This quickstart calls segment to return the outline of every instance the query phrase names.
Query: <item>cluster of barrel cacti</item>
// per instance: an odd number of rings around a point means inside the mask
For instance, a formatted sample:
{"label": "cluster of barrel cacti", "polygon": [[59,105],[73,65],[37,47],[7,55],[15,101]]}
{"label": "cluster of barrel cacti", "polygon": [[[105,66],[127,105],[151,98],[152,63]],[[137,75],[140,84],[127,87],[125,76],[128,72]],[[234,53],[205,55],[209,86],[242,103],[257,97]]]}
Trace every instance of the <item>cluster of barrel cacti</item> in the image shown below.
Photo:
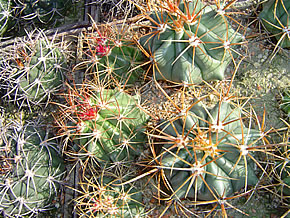
{"label": "cluster of barrel cacti", "polygon": [[[142,26],[140,32],[136,32],[124,22],[120,25],[98,25],[93,22],[92,30],[82,33],[79,38],[77,57],[73,57],[74,52],[66,52],[76,46],[67,47],[64,39],[59,40],[56,35],[50,39],[41,31],[35,31],[14,47],[12,54],[1,52],[0,63],[0,88],[3,105],[13,105],[13,113],[6,108],[0,118],[0,156],[1,160],[0,185],[0,210],[6,217],[20,217],[55,216],[57,209],[53,202],[59,200],[59,191],[66,178],[70,176],[65,164],[74,163],[68,167],[78,168],[79,184],[72,189],[78,193],[74,203],[75,211],[82,217],[146,217],[148,213],[140,183],[152,185],[149,189],[157,200],[167,205],[161,215],[172,205],[186,215],[195,213],[192,207],[215,204],[208,215],[218,207],[226,217],[225,205],[229,205],[228,200],[252,193],[264,178],[273,178],[271,186],[286,202],[289,194],[288,144],[272,145],[268,140],[264,117],[258,116],[248,101],[230,94],[234,78],[240,63],[237,59],[240,53],[237,49],[246,42],[240,31],[242,24],[229,16],[233,13],[228,11],[234,1],[223,5],[219,1],[213,6],[198,0],[166,0],[162,1],[148,1],[146,6],[138,6],[143,12],[140,17],[151,24]],[[69,12],[68,8],[74,1],[69,0],[55,1],[0,0],[0,37],[8,36],[10,26],[23,28],[32,23],[34,28],[42,25],[51,27],[59,24]],[[149,77],[171,105],[165,112],[167,116],[158,119],[143,106],[142,91],[136,87],[145,86]],[[274,11],[274,17],[261,17],[263,22],[273,27],[282,26],[282,37],[277,38],[279,46],[286,47],[288,34],[281,11],[288,10],[286,1],[277,0],[270,11]],[[211,81],[224,80],[226,70],[231,63],[235,70],[230,82],[218,91],[211,85]],[[179,103],[176,102],[159,80],[181,87]],[[203,81],[212,90],[205,94],[196,90],[197,85],[202,87]],[[288,111],[284,104],[288,99],[287,92],[282,101],[281,109]],[[183,205],[184,198],[188,200],[191,209]],[[12,114],[24,113],[24,120]],[[189,103],[183,102],[186,93]],[[83,75],[76,83],[78,74]]]}

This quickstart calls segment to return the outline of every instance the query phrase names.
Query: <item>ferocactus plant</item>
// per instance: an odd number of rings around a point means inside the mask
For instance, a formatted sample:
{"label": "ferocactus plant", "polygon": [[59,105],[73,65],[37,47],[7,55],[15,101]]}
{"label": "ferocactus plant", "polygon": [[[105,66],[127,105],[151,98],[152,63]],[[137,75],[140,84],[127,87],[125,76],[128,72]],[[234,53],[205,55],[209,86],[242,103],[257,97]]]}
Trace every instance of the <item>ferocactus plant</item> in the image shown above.
{"label": "ferocactus plant", "polygon": [[62,86],[65,76],[65,72],[67,64],[64,50],[57,42],[51,41],[41,32],[39,32],[35,40],[30,38],[30,41],[26,42],[24,47],[15,48],[15,56],[11,58],[6,58],[1,61],[2,68],[1,69],[1,89],[3,90],[5,99],[16,104],[20,108],[24,106],[30,109],[34,106],[46,106],[54,93],[55,95]]}
{"label": "ferocactus plant", "polygon": [[256,185],[258,181],[255,170],[258,164],[255,158],[254,151],[259,150],[258,147],[261,136],[260,130],[252,129],[250,125],[248,128],[243,124],[242,109],[227,101],[220,101],[211,109],[207,108],[203,103],[196,101],[188,110],[181,113],[174,119],[162,122],[150,135],[153,153],[153,158],[151,162],[152,172],[158,172],[161,177],[162,184],[157,185],[162,192],[167,194],[166,200],[173,199],[179,200],[184,198],[193,199],[195,204],[199,201],[204,201],[209,202],[222,200],[232,196],[243,188],[246,192],[250,186]]}
{"label": "ferocactus plant", "polygon": [[9,19],[11,15],[11,4],[10,0],[1,0],[0,3],[0,38],[4,34],[7,28]]}
{"label": "ferocactus plant", "polygon": [[[15,35],[24,34],[26,33],[22,30],[32,31],[34,27],[35,28],[42,28],[55,27],[60,25],[64,23],[65,16],[68,16],[72,11],[74,1],[70,0],[11,0],[11,5],[14,10],[12,22],[15,28]],[[77,16],[77,14],[74,15]]]}
{"label": "ferocactus plant", "polygon": [[13,217],[32,217],[42,215],[51,210],[55,210],[56,208],[53,202],[56,198],[58,193],[64,172],[65,167],[57,148],[57,142],[53,139],[51,139],[49,131],[33,123],[21,124],[17,122],[13,122],[7,126],[1,126],[0,156],[1,158],[0,193],[0,210],[4,216]]}
{"label": "ferocactus plant", "polygon": [[288,116],[290,119],[290,91],[289,89],[285,91],[282,95],[282,97],[280,107]]}
{"label": "ferocactus plant", "polygon": [[273,189],[274,192],[276,196],[279,196],[280,202],[282,204],[288,205],[290,197],[290,156],[289,135],[289,123],[288,126],[284,131],[283,135],[282,142],[276,145],[276,151],[273,156],[274,157],[272,167],[271,174],[270,174],[272,179],[270,185],[265,187],[269,190],[269,188]]}
{"label": "ferocactus plant", "polygon": [[266,30],[272,34],[271,36],[275,37],[277,41],[276,47],[279,46],[283,48],[285,48],[290,47],[290,30],[289,26],[290,2],[286,0],[270,0],[263,4],[263,9],[259,16]]}
{"label": "ferocactus plant", "polygon": [[106,26],[101,26],[91,33],[87,33],[84,37],[83,43],[84,45],[83,51],[84,57],[82,61],[77,65],[76,69],[86,68],[86,73],[94,77],[98,81],[114,81],[122,85],[131,84],[138,80],[144,70],[140,67],[143,63],[143,53],[128,39],[128,35],[131,34],[128,28],[122,26],[120,31],[118,27]]}
{"label": "ferocactus plant", "polygon": [[156,80],[166,80],[179,83],[198,84],[205,80],[206,81],[223,79],[225,70],[232,59],[235,63],[234,58],[239,53],[235,50],[239,44],[243,44],[243,36],[233,29],[225,16],[227,12],[225,10],[215,6],[206,6],[198,0],[189,1],[185,0],[181,1],[168,1],[160,2],[160,6],[152,12],[150,16],[146,14],[145,15],[151,22],[151,27],[152,31],[140,38],[139,42],[146,50],[151,61],[154,66],[154,70],[153,74]]}
{"label": "ferocactus plant", "polygon": [[79,197],[75,199],[77,212],[79,215],[87,217],[124,217],[128,218],[132,217],[142,217],[145,213],[145,208],[142,202],[142,193],[136,189],[133,184],[121,185],[118,179],[108,175],[103,174],[108,170],[105,168],[101,174],[93,174],[87,177],[82,181],[80,183]]}
{"label": "ferocactus plant", "polygon": [[149,116],[138,107],[140,99],[136,96],[131,96],[123,91],[102,88],[100,89],[90,86],[80,88],[80,89],[69,87],[67,98],[67,106],[61,106],[62,116],[65,120],[61,121],[60,126],[63,130],[63,134],[67,136],[74,145],[73,151],[72,155],[82,160],[87,161],[87,159],[92,158],[96,160],[100,163],[111,163],[132,160],[139,154],[145,139],[144,130],[144,126]]}

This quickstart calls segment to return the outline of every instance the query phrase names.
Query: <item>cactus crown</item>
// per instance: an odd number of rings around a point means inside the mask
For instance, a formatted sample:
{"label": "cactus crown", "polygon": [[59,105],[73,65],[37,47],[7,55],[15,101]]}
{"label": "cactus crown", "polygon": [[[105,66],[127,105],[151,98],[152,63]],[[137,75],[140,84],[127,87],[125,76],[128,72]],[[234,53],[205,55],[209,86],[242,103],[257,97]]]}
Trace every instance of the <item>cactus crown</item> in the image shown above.
{"label": "cactus crown", "polygon": [[153,137],[165,140],[163,146],[160,142],[153,146],[160,151],[154,159],[157,163],[157,168],[164,170],[165,181],[169,181],[166,185],[171,193],[170,197],[179,199],[185,197],[202,200],[213,200],[222,197],[229,197],[235,192],[243,188],[247,189],[247,185],[255,185],[258,181],[254,171],[254,164],[248,156],[253,146],[256,146],[256,142],[260,137],[259,131],[251,129],[245,127],[242,121],[241,112],[239,108],[233,109],[230,103],[224,102],[219,102],[213,109],[209,110],[200,103],[195,103],[187,113],[171,121],[166,121],[160,124],[157,133],[153,134]]}

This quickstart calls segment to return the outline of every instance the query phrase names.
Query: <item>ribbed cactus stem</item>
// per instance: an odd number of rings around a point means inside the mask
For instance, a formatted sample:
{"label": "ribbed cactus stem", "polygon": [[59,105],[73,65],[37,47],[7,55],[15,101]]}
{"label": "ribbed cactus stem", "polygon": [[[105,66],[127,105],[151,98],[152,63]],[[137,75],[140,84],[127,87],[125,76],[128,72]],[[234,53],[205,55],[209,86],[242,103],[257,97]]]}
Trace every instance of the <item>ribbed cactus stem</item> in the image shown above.
{"label": "ribbed cactus stem", "polygon": [[[253,147],[260,146],[260,131],[254,129],[245,127],[242,121],[242,109],[233,107],[231,102],[227,101],[222,101],[217,103],[214,107],[210,109],[204,106],[203,102],[194,103],[188,112],[183,116],[179,116],[169,121],[164,121],[159,124],[158,130],[155,134],[151,133],[152,139],[151,150],[156,150],[153,153],[154,159],[151,161],[156,163],[151,167],[164,170],[164,174],[160,175],[168,188],[164,188],[164,192],[171,193],[170,199],[192,198],[198,200],[202,200],[209,201],[214,200],[218,197],[231,197],[234,193],[239,191],[244,188],[247,189],[251,185],[256,185],[258,180],[255,174],[256,161],[253,160],[255,156]],[[164,143],[160,142],[162,139]]]}
{"label": "ribbed cactus stem", "polygon": [[[113,163],[121,161],[125,161],[133,160],[139,152],[145,138],[144,129],[145,123],[149,117],[138,107],[139,100],[137,96],[131,96],[123,91],[122,92],[115,90],[108,89],[98,90],[91,86],[87,88],[71,89],[68,98],[69,105],[64,107],[68,109],[64,117],[70,117],[69,122],[73,119],[74,124],[67,123],[69,126],[61,126],[68,134],[68,136],[76,146],[74,155],[82,155],[83,157],[91,158],[95,157],[100,164]],[[82,158],[85,162],[86,158]]]}
{"label": "ribbed cactus stem", "polygon": [[50,139],[50,133],[33,123],[28,123],[23,125],[16,123],[8,127],[6,133],[6,138],[2,141],[0,155],[2,159],[3,157],[9,166],[6,173],[0,177],[0,191],[1,195],[0,200],[0,210],[9,217],[38,216],[44,215],[48,211],[54,208],[52,202],[57,195],[64,172],[64,164],[55,146],[56,143],[54,139]]}
{"label": "ribbed cactus stem", "polygon": [[231,61],[235,62],[236,53],[235,50],[239,45],[244,44],[242,35],[232,28],[226,18],[225,10],[211,6],[204,6],[199,0],[189,1],[165,2],[159,4],[163,5],[160,10],[153,11],[149,17],[146,13],[144,16],[150,20],[152,25],[152,31],[140,38],[140,43],[147,51],[150,57],[154,62],[151,61],[154,68],[154,78],[158,80],[166,80],[179,83],[201,83],[204,79],[205,81],[216,80],[222,80],[224,77],[224,71]]}

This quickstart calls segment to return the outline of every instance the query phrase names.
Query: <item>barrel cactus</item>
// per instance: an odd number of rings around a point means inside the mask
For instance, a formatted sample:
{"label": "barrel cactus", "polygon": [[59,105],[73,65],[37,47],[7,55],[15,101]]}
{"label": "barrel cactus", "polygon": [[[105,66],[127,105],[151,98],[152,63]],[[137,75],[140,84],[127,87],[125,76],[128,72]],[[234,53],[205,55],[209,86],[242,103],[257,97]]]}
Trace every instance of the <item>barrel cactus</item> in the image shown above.
{"label": "barrel cactus", "polygon": [[114,83],[123,84],[121,85],[131,84],[138,80],[144,70],[140,67],[143,63],[143,56],[142,52],[127,39],[124,38],[129,34],[128,30],[117,31],[112,27],[104,27],[104,29],[97,29],[96,32],[90,33],[84,36],[84,46],[83,53],[86,57],[78,64],[77,68],[86,68],[86,72],[90,75],[95,76],[95,79],[109,82],[114,81]]}
{"label": "barrel cactus", "polygon": [[68,15],[72,12],[71,9],[73,4],[73,0],[16,0],[12,0],[12,6],[15,10],[14,17],[14,23],[18,27],[17,31],[18,31],[17,35],[25,29],[34,30],[30,28],[32,27],[40,28],[53,27],[58,26],[63,23],[64,17]]}
{"label": "barrel cactus", "polygon": [[32,123],[23,125],[15,123],[7,128],[5,134],[1,133],[1,151],[0,149],[1,161],[0,190],[0,210],[5,215],[9,217],[34,217],[38,215],[44,214],[50,210],[55,210],[56,208],[53,202],[56,198],[64,172],[64,164],[56,147],[56,140],[50,140],[50,133]]}
{"label": "barrel cactus", "polygon": [[[135,188],[133,184],[121,185],[119,181],[111,176],[105,175],[104,174],[98,175],[94,174],[91,178],[87,178],[82,182],[80,182],[80,188],[81,188],[79,197],[75,199],[77,212],[81,215],[85,214],[89,217],[133,217],[143,217],[145,214],[145,209],[142,203],[142,193]],[[105,173],[106,169],[103,170]]]}
{"label": "barrel cactus", "polygon": [[152,24],[152,31],[140,38],[139,43],[146,49],[152,63],[155,67],[154,77],[158,80],[166,80],[179,83],[193,83],[197,84],[203,81],[220,80],[224,79],[224,72],[230,61],[234,59],[237,53],[235,50],[238,44],[243,44],[243,36],[232,28],[224,15],[225,11],[213,6],[205,6],[200,1],[196,0],[190,1],[185,0],[183,1],[173,1],[175,2],[166,1],[160,10],[154,11],[150,16],[146,15]]}
{"label": "barrel cactus", "polygon": [[0,3],[0,37],[4,34],[6,30],[8,25],[8,21],[11,15],[11,4],[10,0],[1,0]]}
{"label": "barrel cactus", "polygon": [[290,116],[290,90],[289,88],[282,94],[282,98],[281,102],[280,107],[288,116],[289,118]]}
{"label": "barrel cactus", "polygon": [[120,92],[116,90],[106,89],[99,90],[90,86],[89,88],[73,89],[71,88],[67,98],[68,102],[68,106],[63,106],[63,117],[70,117],[69,122],[64,121],[62,127],[64,132],[74,144],[74,155],[79,157],[82,160],[86,160],[89,156],[95,159],[99,162],[106,163],[108,162],[113,163],[123,161],[133,160],[140,152],[145,138],[143,126],[149,117],[138,107],[139,100],[137,96],[130,96],[124,92]]}
{"label": "barrel cactus", "polygon": [[61,87],[63,83],[65,75],[64,72],[66,65],[66,59],[63,50],[59,47],[57,43],[48,40],[43,33],[40,33],[37,40],[32,40],[24,45],[26,47],[16,48],[16,57],[9,59],[3,59],[1,65],[6,66],[1,69],[2,77],[2,82],[1,87],[4,93],[4,98],[12,102],[16,103],[19,108],[23,106],[31,108],[34,106],[46,106],[52,95],[56,93]]}
{"label": "barrel cactus", "polygon": [[289,130],[287,134],[287,132],[285,132],[283,142],[277,146],[277,150],[275,154],[275,158],[273,164],[273,168],[271,172],[272,177],[272,181],[273,187],[276,193],[278,193],[281,197],[281,199],[282,203],[285,199],[285,204],[288,200],[289,202],[290,192],[290,164],[289,159],[290,155],[289,136]]}
{"label": "barrel cactus", "polygon": [[289,26],[290,2],[286,0],[270,0],[263,4],[263,9],[259,16],[263,24],[267,31],[271,33],[273,37],[275,37],[277,41],[277,47],[278,45],[283,48],[287,48],[290,47],[290,31]]}
{"label": "barrel cactus", "polygon": [[250,128],[246,128],[242,121],[242,111],[239,107],[234,108],[230,102],[218,102],[211,110],[204,106],[201,102],[195,103],[187,113],[181,114],[175,119],[168,121],[162,122],[152,136],[152,150],[156,153],[152,162],[156,163],[153,167],[157,167],[158,171],[163,171],[162,175],[165,189],[161,192],[169,194],[168,199],[182,199],[186,198],[204,201],[220,200],[231,196],[242,189],[247,190],[250,185],[257,185],[258,179],[255,174],[256,164],[254,150],[261,136],[260,131]]}

